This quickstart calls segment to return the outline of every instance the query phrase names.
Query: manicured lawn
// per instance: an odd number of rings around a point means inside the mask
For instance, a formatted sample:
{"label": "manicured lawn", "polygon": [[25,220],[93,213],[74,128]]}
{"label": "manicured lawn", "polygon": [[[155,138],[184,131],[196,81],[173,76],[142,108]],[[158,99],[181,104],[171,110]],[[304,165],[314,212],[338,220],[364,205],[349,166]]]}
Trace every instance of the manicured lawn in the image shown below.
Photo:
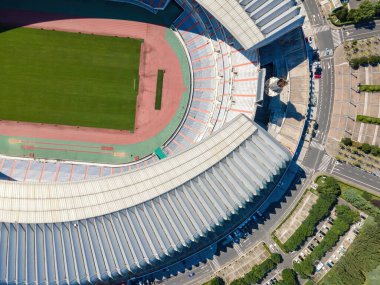
{"label": "manicured lawn", "polygon": [[160,110],[161,108],[162,97],[163,87],[163,83],[165,71],[163,70],[158,70],[157,80],[156,89],[156,93],[155,108],[156,110]]}
{"label": "manicured lawn", "polygon": [[0,30],[0,61],[1,65],[0,80],[0,119],[18,121],[104,128],[110,129],[133,130],[135,122],[136,104],[139,82],[140,51],[142,40],[41,30],[27,28],[5,29],[3,26]]}

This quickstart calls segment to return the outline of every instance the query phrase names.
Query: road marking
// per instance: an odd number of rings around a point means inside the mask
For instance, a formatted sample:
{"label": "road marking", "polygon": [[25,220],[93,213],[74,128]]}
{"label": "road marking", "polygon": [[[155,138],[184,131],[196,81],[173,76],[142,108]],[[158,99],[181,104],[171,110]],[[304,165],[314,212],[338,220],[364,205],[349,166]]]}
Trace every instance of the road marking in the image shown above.
{"label": "road marking", "polygon": [[335,173],[346,178],[349,180],[352,180],[358,182],[358,184],[366,185],[368,187],[375,190],[375,191],[379,191],[379,189],[369,184],[365,183],[361,181],[351,177],[352,176],[348,176],[342,173],[339,172],[344,170],[335,169],[335,170],[338,173]]}
{"label": "road marking", "polygon": [[331,32],[334,47],[338,47],[343,41],[343,37],[341,31],[342,30],[332,29]]}
{"label": "road marking", "polygon": [[332,158],[326,154],[325,154],[322,159],[322,161],[318,169],[318,171],[326,171],[330,163]]}
{"label": "road marking", "polygon": [[315,34],[326,31],[330,30],[330,27],[327,25],[322,25],[324,26],[319,26],[313,27],[314,32]]}
{"label": "road marking", "polygon": [[244,256],[244,254],[241,248],[238,244],[234,243],[233,246],[233,247],[238,254],[239,258],[240,257]]}
{"label": "road marking", "polygon": [[324,150],[324,146],[317,142],[313,140],[312,139],[311,146],[318,149],[322,151]]}
{"label": "road marking", "polygon": [[210,260],[211,262],[210,266],[211,265],[212,268],[214,265],[215,269],[213,268],[214,271],[216,271],[221,268],[221,266],[215,257],[214,255],[214,258]]}

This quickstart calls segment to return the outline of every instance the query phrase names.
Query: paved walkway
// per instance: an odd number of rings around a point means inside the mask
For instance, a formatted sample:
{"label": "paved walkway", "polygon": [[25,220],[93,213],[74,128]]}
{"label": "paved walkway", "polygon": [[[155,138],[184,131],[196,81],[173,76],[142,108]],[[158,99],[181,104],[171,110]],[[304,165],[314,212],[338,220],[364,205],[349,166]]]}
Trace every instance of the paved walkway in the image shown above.
{"label": "paved walkway", "polygon": [[380,134],[378,126],[371,124],[360,123],[355,121],[357,115],[366,115],[376,117],[380,117],[380,93],[371,93],[363,92],[359,94],[356,91],[358,83],[365,84],[378,84],[380,81],[380,66],[372,67],[374,66],[360,67],[357,71],[350,68],[345,58],[343,45],[336,49],[335,56],[335,94],[331,125],[326,148],[330,155],[335,156],[341,138],[346,137],[350,137],[356,141],[377,145],[380,143]]}

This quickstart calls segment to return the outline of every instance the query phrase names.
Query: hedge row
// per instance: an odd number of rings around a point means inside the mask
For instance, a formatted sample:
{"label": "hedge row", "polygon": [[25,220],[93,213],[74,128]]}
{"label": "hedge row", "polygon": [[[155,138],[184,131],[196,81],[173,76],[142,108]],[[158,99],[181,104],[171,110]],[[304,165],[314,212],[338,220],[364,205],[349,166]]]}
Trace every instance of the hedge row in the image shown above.
{"label": "hedge row", "polygon": [[361,92],[379,92],[380,90],[380,85],[360,85],[360,87],[359,88]]}
{"label": "hedge row", "polygon": [[372,154],[374,156],[380,156],[380,148],[378,146],[367,144],[369,143],[363,143],[357,148],[363,151],[364,153],[368,154]]}
{"label": "hedge row", "polygon": [[314,266],[315,262],[319,260],[330,250],[334,247],[339,240],[339,238],[343,235],[349,230],[351,225],[359,220],[359,213],[350,209],[347,205],[338,205],[336,208],[337,217],[334,221],[333,225],[318,246],[316,246],[312,252],[300,263],[294,263],[294,269],[301,277],[306,278],[314,273]]}
{"label": "hedge row", "polygon": [[380,125],[380,118],[373,117],[369,116],[361,115],[357,115],[356,120],[356,121],[366,123]]}
{"label": "hedge row", "polygon": [[331,177],[327,177],[323,185],[318,186],[317,191],[319,192],[319,196],[317,201],[312,207],[310,211],[308,216],[301,225],[287,241],[283,245],[286,251],[287,252],[291,252],[296,250],[300,248],[307,238],[314,235],[317,224],[328,216],[332,208],[336,204],[339,194],[340,196],[340,187],[336,180]]}
{"label": "hedge row", "polygon": [[[366,154],[370,154],[374,156],[380,156],[380,147],[366,143],[360,144],[362,143],[356,142],[355,141],[355,146]],[[349,138],[342,138],[341,142],[345,145],[347,146],[351,146],[353,145],[353,141]]]}
{"label": "hedge row", "polygon": [[253,267],[249,273],[245,274],[245,276],[241,278],[235,280],[230,284],[233,285],[248,285],[252,284],[259,283],[264,279],[268,272],[269,272],[275,268],[282,260],[282,258],[280,254],[274,253],[266,260],[260,264]]}
{"label": "hedge row", "polygon": [[364,66],[369,64],[372,65],[376,65],[380,63],[380,56],[376,55],[372,55],[374,56],[365,57],[353,58],[349,61],[350,66],[355,69],[359,68],[359,66]]}

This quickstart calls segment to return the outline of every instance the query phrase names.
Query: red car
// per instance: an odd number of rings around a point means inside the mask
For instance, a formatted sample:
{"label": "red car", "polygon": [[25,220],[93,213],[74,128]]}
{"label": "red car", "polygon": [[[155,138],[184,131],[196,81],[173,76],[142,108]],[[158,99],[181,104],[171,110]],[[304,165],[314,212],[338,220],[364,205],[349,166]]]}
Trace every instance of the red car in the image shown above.
{"label": "red car", "polygon": [[320,79],[321,77],[322,72],[322,68],[319,66],[317,66],[314,73],[314,78],[316,79]]}

